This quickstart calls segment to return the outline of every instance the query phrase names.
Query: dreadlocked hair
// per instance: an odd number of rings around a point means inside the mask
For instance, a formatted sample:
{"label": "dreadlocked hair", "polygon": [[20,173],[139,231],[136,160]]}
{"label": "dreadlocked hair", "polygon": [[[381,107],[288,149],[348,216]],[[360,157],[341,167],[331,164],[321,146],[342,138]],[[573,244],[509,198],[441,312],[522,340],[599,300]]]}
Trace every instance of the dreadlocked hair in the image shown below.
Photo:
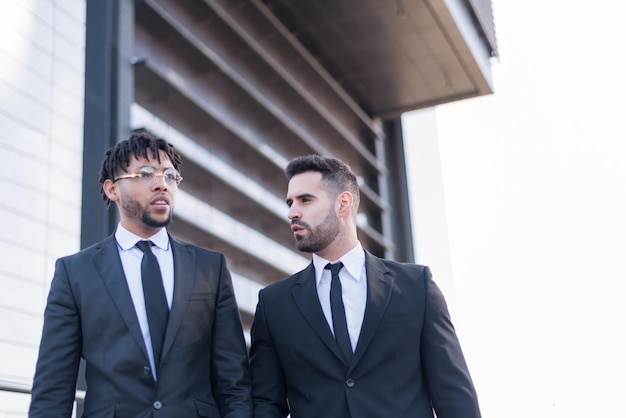
{"label": "dreadlocked hair", "polygon": [[[147,132],[137,132],[132,134],[128,139],[118,143],[106,151],[104,159],[101,166],[99,177],[99,181],[101,185],[107,180],[114,180],[116,176],[122,173],[126,173],[132,156],[136,159],[155,159],[161,164],[161,158],[160,151],[163,151],[172,163],[175,169],[180,173],[180,167],[182,164],[182,159],[171,144],[162,138],[153,136]],[[112,203],[106,195],[102,187],[100,193],[107,207]]]}

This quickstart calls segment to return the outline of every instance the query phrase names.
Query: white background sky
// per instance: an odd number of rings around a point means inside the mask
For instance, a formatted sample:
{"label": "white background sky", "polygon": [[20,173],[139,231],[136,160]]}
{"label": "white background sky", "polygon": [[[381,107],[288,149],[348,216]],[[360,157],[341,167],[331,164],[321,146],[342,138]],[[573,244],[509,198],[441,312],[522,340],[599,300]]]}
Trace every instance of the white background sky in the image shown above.
{"label": "white background sky", "polygon": [[496,94],[438,107],[436,113],[454,285],[454,319],[477,388],[484,418],[605,417],[626,417],[626,182],[626,3],[613,0],[584,1],[580,0],[493,0],[500,57],[492,66]]}

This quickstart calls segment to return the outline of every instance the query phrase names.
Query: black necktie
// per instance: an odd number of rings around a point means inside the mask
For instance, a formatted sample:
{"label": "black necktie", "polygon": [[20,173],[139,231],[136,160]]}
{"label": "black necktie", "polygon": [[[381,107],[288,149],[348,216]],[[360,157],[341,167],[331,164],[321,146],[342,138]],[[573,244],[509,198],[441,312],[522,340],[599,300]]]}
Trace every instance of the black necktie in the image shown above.
{"label": "black necktie", "polygon": [[156,257],[151,250],[152,241],[137,241],[136,246],[144,252],[141,264],[141,272],[146,311],[149,327],[154,357],[155,365],[158,372],[158,366],[160,361],[163,343],[169,315],[169,309],[165,293],[161,274],[158,262]]}
{"label": "black necktie", "polygon": [[343,263],[339,262],[334,264],[328,263],[324,268],[331,270],[332,277],[331,282],[330,298],[333,326],[335,337],[346,362],[349,363],[351,360],[353,352],[348,331],[344,305],[342,299],[342,289],[339,277],[339,271],[343,268]]}

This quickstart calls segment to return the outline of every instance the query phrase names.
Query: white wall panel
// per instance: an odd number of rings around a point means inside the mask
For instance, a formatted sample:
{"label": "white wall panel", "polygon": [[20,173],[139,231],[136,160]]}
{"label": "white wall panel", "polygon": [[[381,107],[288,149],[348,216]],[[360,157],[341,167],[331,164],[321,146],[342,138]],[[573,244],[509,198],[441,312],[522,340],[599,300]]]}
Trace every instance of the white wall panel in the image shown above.
{"label": "white wall panel", "polygon": [[[0,194],[6,197],[0,205],[0,320],[0,380],[30,386],[33,377],[45,305],[56,258],[78,251],[80,244],[80,220],[83,132],[85,0],[20,0],[2,3],[0,16],[0,149],[4,164],[0,174]],[[0,391],[0,417],[26,417],[30,396]]]}

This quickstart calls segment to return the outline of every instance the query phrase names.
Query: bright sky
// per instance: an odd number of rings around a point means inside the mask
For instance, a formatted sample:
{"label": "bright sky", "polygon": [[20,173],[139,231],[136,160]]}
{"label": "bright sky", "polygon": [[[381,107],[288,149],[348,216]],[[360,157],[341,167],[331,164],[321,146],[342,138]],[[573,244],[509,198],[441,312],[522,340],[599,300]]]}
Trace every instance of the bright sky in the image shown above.
{"label": "bright sky", "polygon": [[578,0],[493,0],[500,57],[492,66],[496,94],[444,106],[436,109],[438,139],[454,284],[454,319],[477,388],[484,418],[521,418],[626,417],[626,176],[626,45],[626,3],[610,0],[586,1]]}

